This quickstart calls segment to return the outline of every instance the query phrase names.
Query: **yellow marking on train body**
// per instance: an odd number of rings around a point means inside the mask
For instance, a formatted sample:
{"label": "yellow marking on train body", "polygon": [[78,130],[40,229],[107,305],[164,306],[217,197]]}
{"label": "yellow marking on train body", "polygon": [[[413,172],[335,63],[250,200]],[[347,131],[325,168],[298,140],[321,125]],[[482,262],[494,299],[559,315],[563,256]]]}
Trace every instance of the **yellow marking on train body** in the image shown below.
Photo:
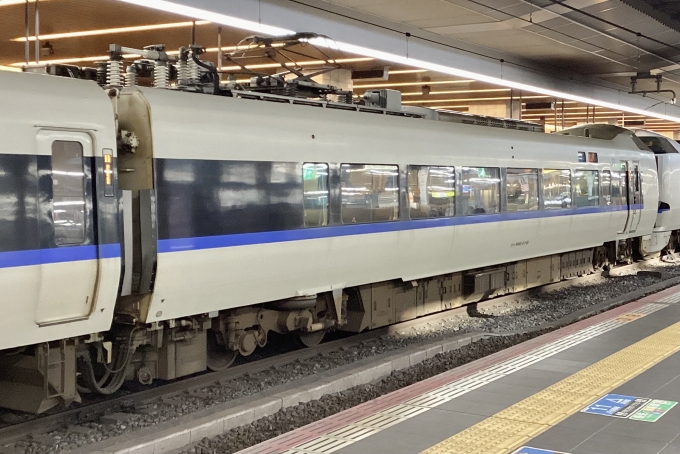
{"label": "yellow marking on train body", "polygon": [[680,350],[680,323],[676,323],[568,377],[557,383],[455,435],[425,450],[420,454],[507,454],[568,417],[578,412],[589,404],[660,362],[672,354]]}

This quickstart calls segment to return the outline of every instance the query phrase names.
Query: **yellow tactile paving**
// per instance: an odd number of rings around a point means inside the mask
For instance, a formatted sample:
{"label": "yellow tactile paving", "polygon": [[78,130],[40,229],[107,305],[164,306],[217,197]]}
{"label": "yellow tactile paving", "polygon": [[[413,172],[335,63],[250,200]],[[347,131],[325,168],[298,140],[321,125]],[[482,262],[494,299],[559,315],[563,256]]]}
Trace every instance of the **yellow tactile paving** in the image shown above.
{"label": "yellow tactile paving", "polygon": [[637,313],[627,313],[619,316],[614,319],[617,320],[625,322],[631,322],[636,320],[645,316],[645,314]]}
{"label": "yellow tactile paving", "polygon": [[508,454],[534,437],[580,410],[590,403],[653,366],[680,349],[680,323],[676,323],[598,362],[457,434],[422,452],[421,454]]}

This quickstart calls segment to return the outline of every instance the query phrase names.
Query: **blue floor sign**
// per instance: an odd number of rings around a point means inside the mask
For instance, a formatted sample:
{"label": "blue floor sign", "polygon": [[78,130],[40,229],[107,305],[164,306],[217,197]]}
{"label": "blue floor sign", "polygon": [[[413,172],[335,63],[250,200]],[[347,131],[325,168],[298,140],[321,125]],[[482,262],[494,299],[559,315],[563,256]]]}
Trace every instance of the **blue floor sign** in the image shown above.
{"label": "blue floor sign", "polygon": [[647,398],[639,398],[632,396],[613,394],[608,394],[590,405],[581,411],[587,413],[609,416],[623,418],[628,418],[651,400]]}
{"label": "blue floor sign", "polygon": [[524,446],[518,450],[513,453],[514,454],[567,454],[567,453],[550,450],[541,449]]}

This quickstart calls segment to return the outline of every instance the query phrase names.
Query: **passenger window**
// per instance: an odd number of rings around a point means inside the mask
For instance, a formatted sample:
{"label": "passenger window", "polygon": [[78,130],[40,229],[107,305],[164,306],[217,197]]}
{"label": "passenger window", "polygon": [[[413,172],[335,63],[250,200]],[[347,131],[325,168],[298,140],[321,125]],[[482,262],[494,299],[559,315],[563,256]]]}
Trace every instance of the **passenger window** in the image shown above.
{"label": "passenger window", "polygon": [[543,189],[544,205],[545,209],[558,209],[571,207],[571,170],[543,169]]}
{"label": "passenger window", "polygon": [[465,215],[500,213],[500,169],[487,167],[462,167],[462,191],[463,205],[466,211]]}
{"label": "passenger window", "polygon": [[315,227],[328,225],[328,206],[329,202],[328,169],[328,164],[320,163],[303,163],[303,193],[304,215],[304,224],[308,227]]}
{"label": "passenger window", "polygon": [[347,224],[389,221],[398,219],[399,198],[398,171],[398,166],[384,165],[341,164],[341,207],[342,223]]}
{"label": "passenger window", "polygon": [[627,173],[624,167],[620,171],[616,171],[612,170],[612,194],[613,204],[619,206],[628,204],[628,194]]}
{"label": "passenger window", "polygon": [[84,243],[86,239],[85,222],[85,177],[83,167],[83,147],[79,142],[71,141],[54,141],[51,148],[52,154],[52,172],[53,196],[52,200],[55,244],[60,245],[68,245]]}
{"label": "passenger window", "polygon": [[608,169],[602,172],[601,189],[605,206],[609,206],[612,205],[612,183],[611,185],[612,179],[611,173]]}
{"label": "passenger window", "polygon": [[538,169],[514,169],[508,168],[506,174],[506,199],[508,212],[529,211],[538,210]]}
{"label": "passenger window", "polygon": [[455,178],[454,167],[408,166],[408,175],[410,214],[411,219],[446,217],[454,216]]}
{"label": "passenger window", "polygon": [[595,170],[577,170],[574,172],[575,184],[575,203],[576,207],[599,206],[599,173]]}

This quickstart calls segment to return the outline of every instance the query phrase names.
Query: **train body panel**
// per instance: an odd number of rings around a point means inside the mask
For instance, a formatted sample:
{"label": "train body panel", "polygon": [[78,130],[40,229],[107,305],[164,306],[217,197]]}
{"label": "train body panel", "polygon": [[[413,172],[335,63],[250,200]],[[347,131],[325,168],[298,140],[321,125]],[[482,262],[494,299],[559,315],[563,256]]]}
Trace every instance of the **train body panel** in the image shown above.
{"label": "train body panel", "polygon": [[[111,325],[120,275],[120,256],[118,241],[118,202],[115,196],[105,197],[103,159],[104,150],[113,159],[116,150],[115,129],[111,104],[105,93],[94,83],[25,74],[3,74],[0,95],[5,115],[0,123],[0,134],[4,138],[0,148],[0,288],[4,291],[0,303],[0,350],[106,331]],[[115,184],[111,173],[110,191]]]}
{"label": "train body panel", "polygon": [[[623,140],[606,142],[575,137],[556,136],[413,119],[146,89],[142,89],[151,113],[159,234],[157,274],[147,322],[249,305],[337,288],[393,279],[407,280],[602,245],[604,242],[649,234],[656,218],[657,179],[653,155]],[[624,206],[603,206],[417,220],[400,217],[388,222],[306,228],[293,216],[289,223],[267,224],[272,220],[255,213],[264,231],[241,231],[234,224],[248,223],[236,212],[228,213],[236,192],[246,199],[255,188],[240,188],[233,183],[265,171],[276,179],[276,163],[280,163],[279,186],[292,199],[301,199],[295,174],[304,162],[395,165],[404,170],[410,165],[466,166],[583,170],[620,170],[622,160],[639,167],[645,200],[638,200],[630,214]],[[598,163],[578,162],[579,152],[598,153]],[[295,206],[282,203],[280,220]]]}
{"label": "train body panel", "polygon": [[[162,253],[158,257],[158,269],[164,271],[158,275],[148,321],[182,317],[190,314],[236,308],[290,297],[326,292],[336,289],[395,279],[411,280],[558,253],[598,246],[609,240],[607,225],[612,227],[613,212],[577,215],[583,220],[601,226],[601,231],[581,229],[566,217],[558,221],[553,219],[523,220],[367,234],[340,236],[336,237]],[[535,235],[548,227],[550,234]]]}

